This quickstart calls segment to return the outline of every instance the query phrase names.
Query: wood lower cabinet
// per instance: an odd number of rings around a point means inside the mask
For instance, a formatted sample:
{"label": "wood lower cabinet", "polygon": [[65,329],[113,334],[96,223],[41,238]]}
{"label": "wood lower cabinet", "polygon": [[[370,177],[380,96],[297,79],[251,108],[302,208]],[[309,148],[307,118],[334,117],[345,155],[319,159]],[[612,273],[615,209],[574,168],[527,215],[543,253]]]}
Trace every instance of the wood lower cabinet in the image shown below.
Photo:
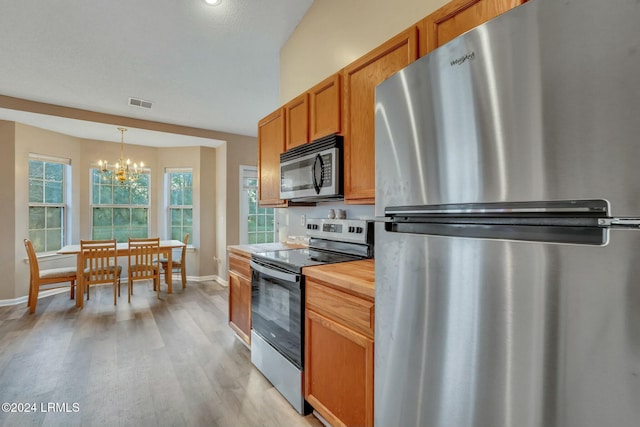
{"label": "wood lower cabinet", "polygon": [[258,166],[259,188],[259,205],[263,207],[282,207],[287,206],[286,202],[280,199],[280,155],[285,149],[285,112],[284,108],[280,108],[258,122]]}
{"label": "wood lower cabinet", "polygon": [[344,96],[343,111],[345,141],[344,156],[344,182],[345,202],[353,204],[374,204],[375,200],[375,87],[393,74],[416,60],[418,56],[418,36],[417,27],[411,27],[344,68],[343,73]]}
{"label": "wood lower cabinet", "polygon": [[342,132],[342,110],[341,106],[342,98],[341,75],[337,73],[317,84],[308,91],[309,96],[310,114],[310,140],[315,140],[321,137]]}
{"label": "wood lower cabinet", "polygon": [[423,56],[440,46],[465,32],[509,10],[526,2],[526,0],[454,0],[429,15],[418,24],[420,33],[420,56]]}
{"label": "wood lower cabinet", "polygon": [[242,340],[248,345],[250,345],[251,327],[251,281],[250,258],[246,258],[229,252],[229,307],[228,311],[229,315],[229,325]]}
{"label": "wood lower cabinet", "polygon": [[305,286],[306,296],[305,325],[305,399],[333,426],[373,426],[374,376],[374,302],[330,287],[320,281],[308,279]]}
{"label": "wood lower cabinet", "polygon": [[297,146],[305,144],[309,142],[309,111],[308,94],[305,93],[292,100],[284,106],[285,114],[285,151]]}

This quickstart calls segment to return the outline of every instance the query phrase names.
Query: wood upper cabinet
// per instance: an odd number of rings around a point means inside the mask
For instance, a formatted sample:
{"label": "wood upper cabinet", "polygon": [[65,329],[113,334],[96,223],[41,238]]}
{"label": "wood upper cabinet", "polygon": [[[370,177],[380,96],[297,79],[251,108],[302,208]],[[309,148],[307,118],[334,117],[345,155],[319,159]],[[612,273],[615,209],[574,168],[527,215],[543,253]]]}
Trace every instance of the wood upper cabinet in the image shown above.
{"label": "wood upper cabinet", "polygon": [[280,108],[258,122],[258,164],[259,186],[259,206],[266,206],[279,207],[286,206],[286,202],[280,199],[280,155],[285,149],[285,112],[284,108]]}
{"label": "wood upper cabinet", "polygon": [[295,147],[309,142],[309,111],[308,94],[304,93],[290,101],[284,106],[285,114],[285,118],[286,138],[285,149],[288,150]]}
{"label": "wood upper cabinet", "polygon": [[509,10],[526,2],[526,0],[454,0],[429,15],[418,24],[420,35],[420,56],[423,56],[440,46],[467,31]]}
{"label": "wood upper cabinet", "polygon": [[396,36],[343,69],[344,98],[343,105],[343,123],[345,139],[344,156],[344,182],[345,202],[355,204],[374,204],[375,198],[375,87],[393,74],[417,59],[418,51],[418,32],[415,26]]}
{"label": "wood upper cabinet", "polygon": [[335,74],[316,85],[308,91],[292,100],[285,105],[286,149],[287,150],[330,134],[341,132],[341,86],[340,74]]}
{"label": "wood upper cabinet", "polygon": [[319,281],[308,278],[305,286],[306,294],[305,327],[305,398],[332,426],[373,426],[374,378],[374,304],[372,300],[364,299],[330,287]]}
{"label": "wood upper cabinet", "polygon": [[337,73],[319,83],[309,90],[310,118],[310,140],[312,141],[327,135],[341,132],[342,117],[341,104],[342,100],[341,91],[341,75]]}
{"label": "wood upper cabinet", "polygon": [[228,303],[229,325],[246,344],[250,346],[251,324],[251,276],[249,258],[245,258],[231,253],[229,253],[229,298]]}

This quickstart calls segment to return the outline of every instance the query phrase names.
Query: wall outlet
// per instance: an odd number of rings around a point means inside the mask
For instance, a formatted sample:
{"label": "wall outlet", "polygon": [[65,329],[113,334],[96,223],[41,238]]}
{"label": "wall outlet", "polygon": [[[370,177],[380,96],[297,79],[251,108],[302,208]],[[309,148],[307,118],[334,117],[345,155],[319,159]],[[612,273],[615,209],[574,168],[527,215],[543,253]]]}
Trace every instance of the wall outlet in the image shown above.
{"label": "wall outlet", "polygon": [[306,214],[305,216],[304,214],[300,216],[300,225],[302,226],[306,226]]}

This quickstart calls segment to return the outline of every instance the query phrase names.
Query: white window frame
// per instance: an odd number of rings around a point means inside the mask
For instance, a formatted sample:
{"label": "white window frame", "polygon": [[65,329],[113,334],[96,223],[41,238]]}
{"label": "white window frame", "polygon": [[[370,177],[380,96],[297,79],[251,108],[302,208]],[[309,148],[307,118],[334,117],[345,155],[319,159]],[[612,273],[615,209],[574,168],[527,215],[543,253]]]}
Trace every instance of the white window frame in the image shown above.
{"label": "white window frame", "polygon": [[[59,207],[63,209],[61,224],[61,247],[64,247],[71,238],[70,234],[71,232],[68,226],[70,222],[71,210],[70,204],[71,200],[71,195],[69,183],[71,180],[71,159],[35,153],[29,153],[28,157],[27,172],[27,188],[30,180],[30,168],[29,161],[35,161],[49,163],[57,163],[63,165],[63,170],[62,193],[63,199],[61,203],[33,202],[29,201],[29,191],[27,191],[28,210],[29,212],[31,207]],[[38,255],[44,255],[55,254],[56,250],[50,251],[36,251]],[[46,231],[47,229],[45,224],[45,248],[46,246]],[[28,212],[28,222],[30,222],[30,213]],[[29,235],[31,230],[28,224]]]}
{"label": "white window frame", "polygon": [[[144,205],[128,204],[94,204],[93,199],[94,188],[93,179],[93,172],[99,168],[94,167],[89,168],[89,191],[90,209],[89,216],[90,214],[91,233],[92,239],[94,235],[94,229],[93,214],[94,208],[104,208],[115,209],[124,208],[133,209],[142,208],[147,210],[147,228],[146,235],[149,236],[151,221],[151,210],[152,202],[151,198],[152,188],[152,177],[149,169],[145,169],[140,173],[143,174],[148,175],[149,179],[148,192],[148,204]],[[113,223],[112,225],[112,238],[116,238]],[[132,220],[130,218],[130,226]]]}
{"label": "white window frame", "polygon": [[[193,241],[193,198],[194,194],[193,187],[193,168],[165,168],[164,182],[165,192],[166,221],[165,228],[166,235],[168,239],[172,238],[171,209],[190,209],[192,216],[191,234],[190,241]],[[174,173],[191,173],[192,177],[192,205],[171,205],[171,199],[170,176]],[[184,222],[183,220],[181,238],[177,239],[182,241],[185,235],[184,228]]]}
{"label": "white window frame", "polygon": [[[250,178],[258,178],[257,166],[240,165],[239,176],[239,244],[247,244],[249,235],[248,227],[249,207],[247,191],[252,188],[245,186],[245,179]],[[274,211],[274,227],[273,242],[278,242],[278,224],[276,220],[276,216]],[[255,187],[256,191],[259,187]]]}

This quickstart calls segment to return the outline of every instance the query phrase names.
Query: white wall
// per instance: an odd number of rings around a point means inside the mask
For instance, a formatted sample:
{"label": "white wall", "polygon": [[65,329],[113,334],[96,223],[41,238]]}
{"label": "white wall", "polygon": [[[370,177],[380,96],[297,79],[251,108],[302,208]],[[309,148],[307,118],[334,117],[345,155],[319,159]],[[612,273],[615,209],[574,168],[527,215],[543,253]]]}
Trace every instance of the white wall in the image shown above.
{"label": "white wall", "polygon": [[15,123],[0,120],[0,179],[3,184],[0,188],[0,219],[0,234],[5,242],[0,257],[0,276],[2,280],[0,284],[0,300],[10,298],[15,294],[15,271],[16,267],[14,253],[21,248],[22,240],[16,239],[15,220],[16,213],[14,205],[16,190],[14,171],[15,157]]}
{"label": "white wall", "polygon": [[360,57],[390,38],[416,23],[433,11],[445,4],[449,0],[322,0],[315,1],[282,49],[280,55],[280,100],[283,104]]}
{"label": "white wall", "polygon": [[[217,255],[214,260],[219,278],[226,282],[228,273],[227,266],[226,248],[227,244],[227,205],[229,204],[228,197],[227,166],[227,142],[221,146],[216,148],[216,229],[220,230],[218,239],[216,241],[216,251]],[[237,215],[240,215],[238,210]]]}

